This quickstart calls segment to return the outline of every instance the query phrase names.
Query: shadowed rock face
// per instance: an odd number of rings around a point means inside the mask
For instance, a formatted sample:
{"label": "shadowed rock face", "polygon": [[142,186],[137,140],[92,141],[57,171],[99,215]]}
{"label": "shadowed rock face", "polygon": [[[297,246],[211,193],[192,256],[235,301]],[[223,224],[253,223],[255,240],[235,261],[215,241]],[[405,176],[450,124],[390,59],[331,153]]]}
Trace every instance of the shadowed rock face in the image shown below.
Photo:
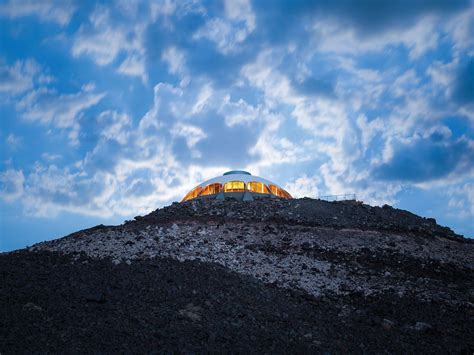
{"label": "shadowed rock face", "polygon": [[144,217],[135,217],[135,221],[127,224],[132,228],[144,224],[191,220],[206,222],[210,220],[223,223],[231,222],[236,220],[250,222],[269,222],[276,224],[299,225],[340,229],[354,229],[399,232],[419,234],[426,236],[437,236],[451,238],[460,238],[451,229],[437,225],[435,218],[423,218],[404,210],[395,209],[390,206],[374,207],[353,201],[333,202],[304,198],[291,200],[277,199],[264,199],[247,202],[228,199],[224,201],[194,200],[186,203],[175,203],[170,206],[157,210]]}
{"label": "shadowed rock face", "polygon": [[[57,240],[37,244],[27,250],[0,255],[0,270],[6,282],[0,285],[2,303],[4,338],[0,338],[0,352],[37,351],[76,351],[126,352],[169,351],[194,352],[235,350],[240,352],[305,352],[309,351],[422,352],[468,351],[474,349],[474,243],[429,220],[388,206],[381,208],[346,202],[333,203],[310,199],[288,200],[269,199],[249,202],[233,201],[193,201],[169,206],[115,227],[98,226]],[[27,341],[19,341],[26,334]]]}

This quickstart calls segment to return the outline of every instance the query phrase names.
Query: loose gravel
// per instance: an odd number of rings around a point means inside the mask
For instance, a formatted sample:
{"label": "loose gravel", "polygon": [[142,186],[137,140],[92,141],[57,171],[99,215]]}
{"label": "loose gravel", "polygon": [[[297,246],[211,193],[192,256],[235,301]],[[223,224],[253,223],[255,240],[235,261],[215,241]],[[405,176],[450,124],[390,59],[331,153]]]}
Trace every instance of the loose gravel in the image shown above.
{"label": "loose gravel", "polygon": [[[169,303],[170,313],[206,330],[199,341],[187,330],[181,334],[178,328],[189,329],[180,323],[168,333],[159,335],[160,342],[150,340],[154,333],[143,330],[139,338],[151,342],[149,346],[140,345],[125,336],[124,345],[105,345],[98,340],[77,339],[72,351],[172,351],[189,352],[234,350],[244,352],[341,351],[382,352],[438,352],[468,350],[474,348],[474,243],[429,219],[387,206],[373,207],[355,202],[330,202],[308,199],[283,200],[269,199],[249,202],[235,201],[194,201],[168,206],[118,226],[99,226],[56,240],[37,244],[19,252],[1,255],[3,262],[0,271],[10,279],[10,286],[2,287],[4,299],[11,299],[9,294],[29,283],[33,284],[21,301],[22,312],[34,313],[51,300],[35,301],[42,286],[68,290],[71,285],[92,290],[88,297],[95,303],[108,305],[115,296],[113,287],[104,289],[101,284],[108,285],[107,276],[118,282],[124,277],[130,282],[129,301],[141,310],[136,314],[137,324],[147,327],[162,322],[161,318],[146,315],[144,309],[154,302],[149,299],[166,292],[177,295],[184,289],[190,292],[186,303]],[[240,308],[246,315],[235,330],[224,327],[223,333],[210,331],[223,321],[232,323],[231,317],[221,318],[202,305],[216,294],[225,294],[217,300],[219,307]],[[129,317],[133,309],[126,304],[126,290],[118,291],[120,315],[114,314],[107,326],[116,321],[125,323],[111,327],[117,331],[130,327],[136,330],[123,316]],[[36,272],[37,263],[45,274],[58,273],[55,283],[43,282]],[[179,285],[163,283],[167,272],[181,279]],[[39,341],[37,350],[66,350],[57,343],[50,348]],[[189,346],[177,346],[171,331],[176,332]],[[5,350],[22,350],[12,339],[3,346]],[[12,276],[15,272],[25,275],[19,286]],[[6,316],[19,326],[24,326],[25,319]],[[96,333],[111,335],[96,328],[105,324],[94,318]],[[252,321],[251,313],[263,312],[258,321]],[[200,302],[194,301],[193,290],[202,296]],[[63,300],[59,308],[63,313],[68,301]],[[299,308],[294,314],[282,305]],[[40,324],[58,330],[56,323]],[[263,296],[262,292],[274,292],[274,296]],[[191,264],[191,277],[184,276]],[[35,342],[36,335],[32,335],[30,351]],[[231,296],[222,287],[237,293]],[[135,289],[145,294],[142,298],[136,294]],[[283,297],[277,301],[269,301],[273,297]],[[64,267],[70,274],[60,274]],[[162,275],[157,280],[151,273]],[[20,271],[23,259],[25,272]],[[273,305],[267,312],[268,301]],[[272,319],[271,310],[278,316]]]}

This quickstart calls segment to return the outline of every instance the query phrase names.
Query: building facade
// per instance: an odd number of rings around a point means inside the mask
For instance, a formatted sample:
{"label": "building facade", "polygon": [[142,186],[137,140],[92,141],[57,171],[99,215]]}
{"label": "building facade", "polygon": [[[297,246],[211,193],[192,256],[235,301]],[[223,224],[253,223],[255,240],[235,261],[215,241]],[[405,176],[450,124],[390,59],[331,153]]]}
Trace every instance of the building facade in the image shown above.
{"label": "building facade", "polygon": [[248,201],[260,198],[277,198],[292,199],[292,196],[285,190],[278,185],[270,181],[257,176],[252,175],[248,172],[240,170],[235,170],[224,173],[223,175],[206,181],[197,186],[185,195],[181,202],[188,201],[194,199],[218,199],[223,200],[226,198],[233,198]]}

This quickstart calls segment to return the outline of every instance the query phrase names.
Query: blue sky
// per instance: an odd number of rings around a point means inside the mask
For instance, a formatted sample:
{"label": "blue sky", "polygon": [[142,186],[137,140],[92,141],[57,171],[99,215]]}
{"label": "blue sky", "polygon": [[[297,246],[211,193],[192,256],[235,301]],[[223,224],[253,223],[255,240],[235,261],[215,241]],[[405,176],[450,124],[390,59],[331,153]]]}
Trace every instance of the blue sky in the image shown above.
{"label": "blue sky", "polygon": [[257,1],[233,0],[218,2],[182,1],[23,1],[1,0],[0,11],[0,250],[10,250],[102,223],[119,223],[180,199],[193,185],[232,169],[243,169],[277,182],[297,197],[352,193],[367,203],[379,205],[386,203],[432,218],[464,235],[474,237],[474,2],[469,0],[383,1]]}

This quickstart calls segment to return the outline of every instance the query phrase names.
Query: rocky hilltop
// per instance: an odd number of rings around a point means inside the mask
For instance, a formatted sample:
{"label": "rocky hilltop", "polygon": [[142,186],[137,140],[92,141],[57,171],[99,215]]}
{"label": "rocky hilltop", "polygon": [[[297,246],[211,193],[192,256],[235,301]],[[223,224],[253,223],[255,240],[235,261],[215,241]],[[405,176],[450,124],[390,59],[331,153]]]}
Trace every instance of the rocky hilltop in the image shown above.
{"label": "rocky hilltop", "polygon": [[37,244],[27,249],[0,255],[1,284],[0,353],[37,352],[205,352],[224,351],[270,353],[319,352],[435,352],[473,352],[474,345],[474,243],[435,222],[389,206],[373,207],[357,202],[328,202],[304,198],[291,200],[269,199],[245,202],[239,201],[194,200],[181,204],[176,203],[118,226],[99,226],[78,232],[57,240]]}

